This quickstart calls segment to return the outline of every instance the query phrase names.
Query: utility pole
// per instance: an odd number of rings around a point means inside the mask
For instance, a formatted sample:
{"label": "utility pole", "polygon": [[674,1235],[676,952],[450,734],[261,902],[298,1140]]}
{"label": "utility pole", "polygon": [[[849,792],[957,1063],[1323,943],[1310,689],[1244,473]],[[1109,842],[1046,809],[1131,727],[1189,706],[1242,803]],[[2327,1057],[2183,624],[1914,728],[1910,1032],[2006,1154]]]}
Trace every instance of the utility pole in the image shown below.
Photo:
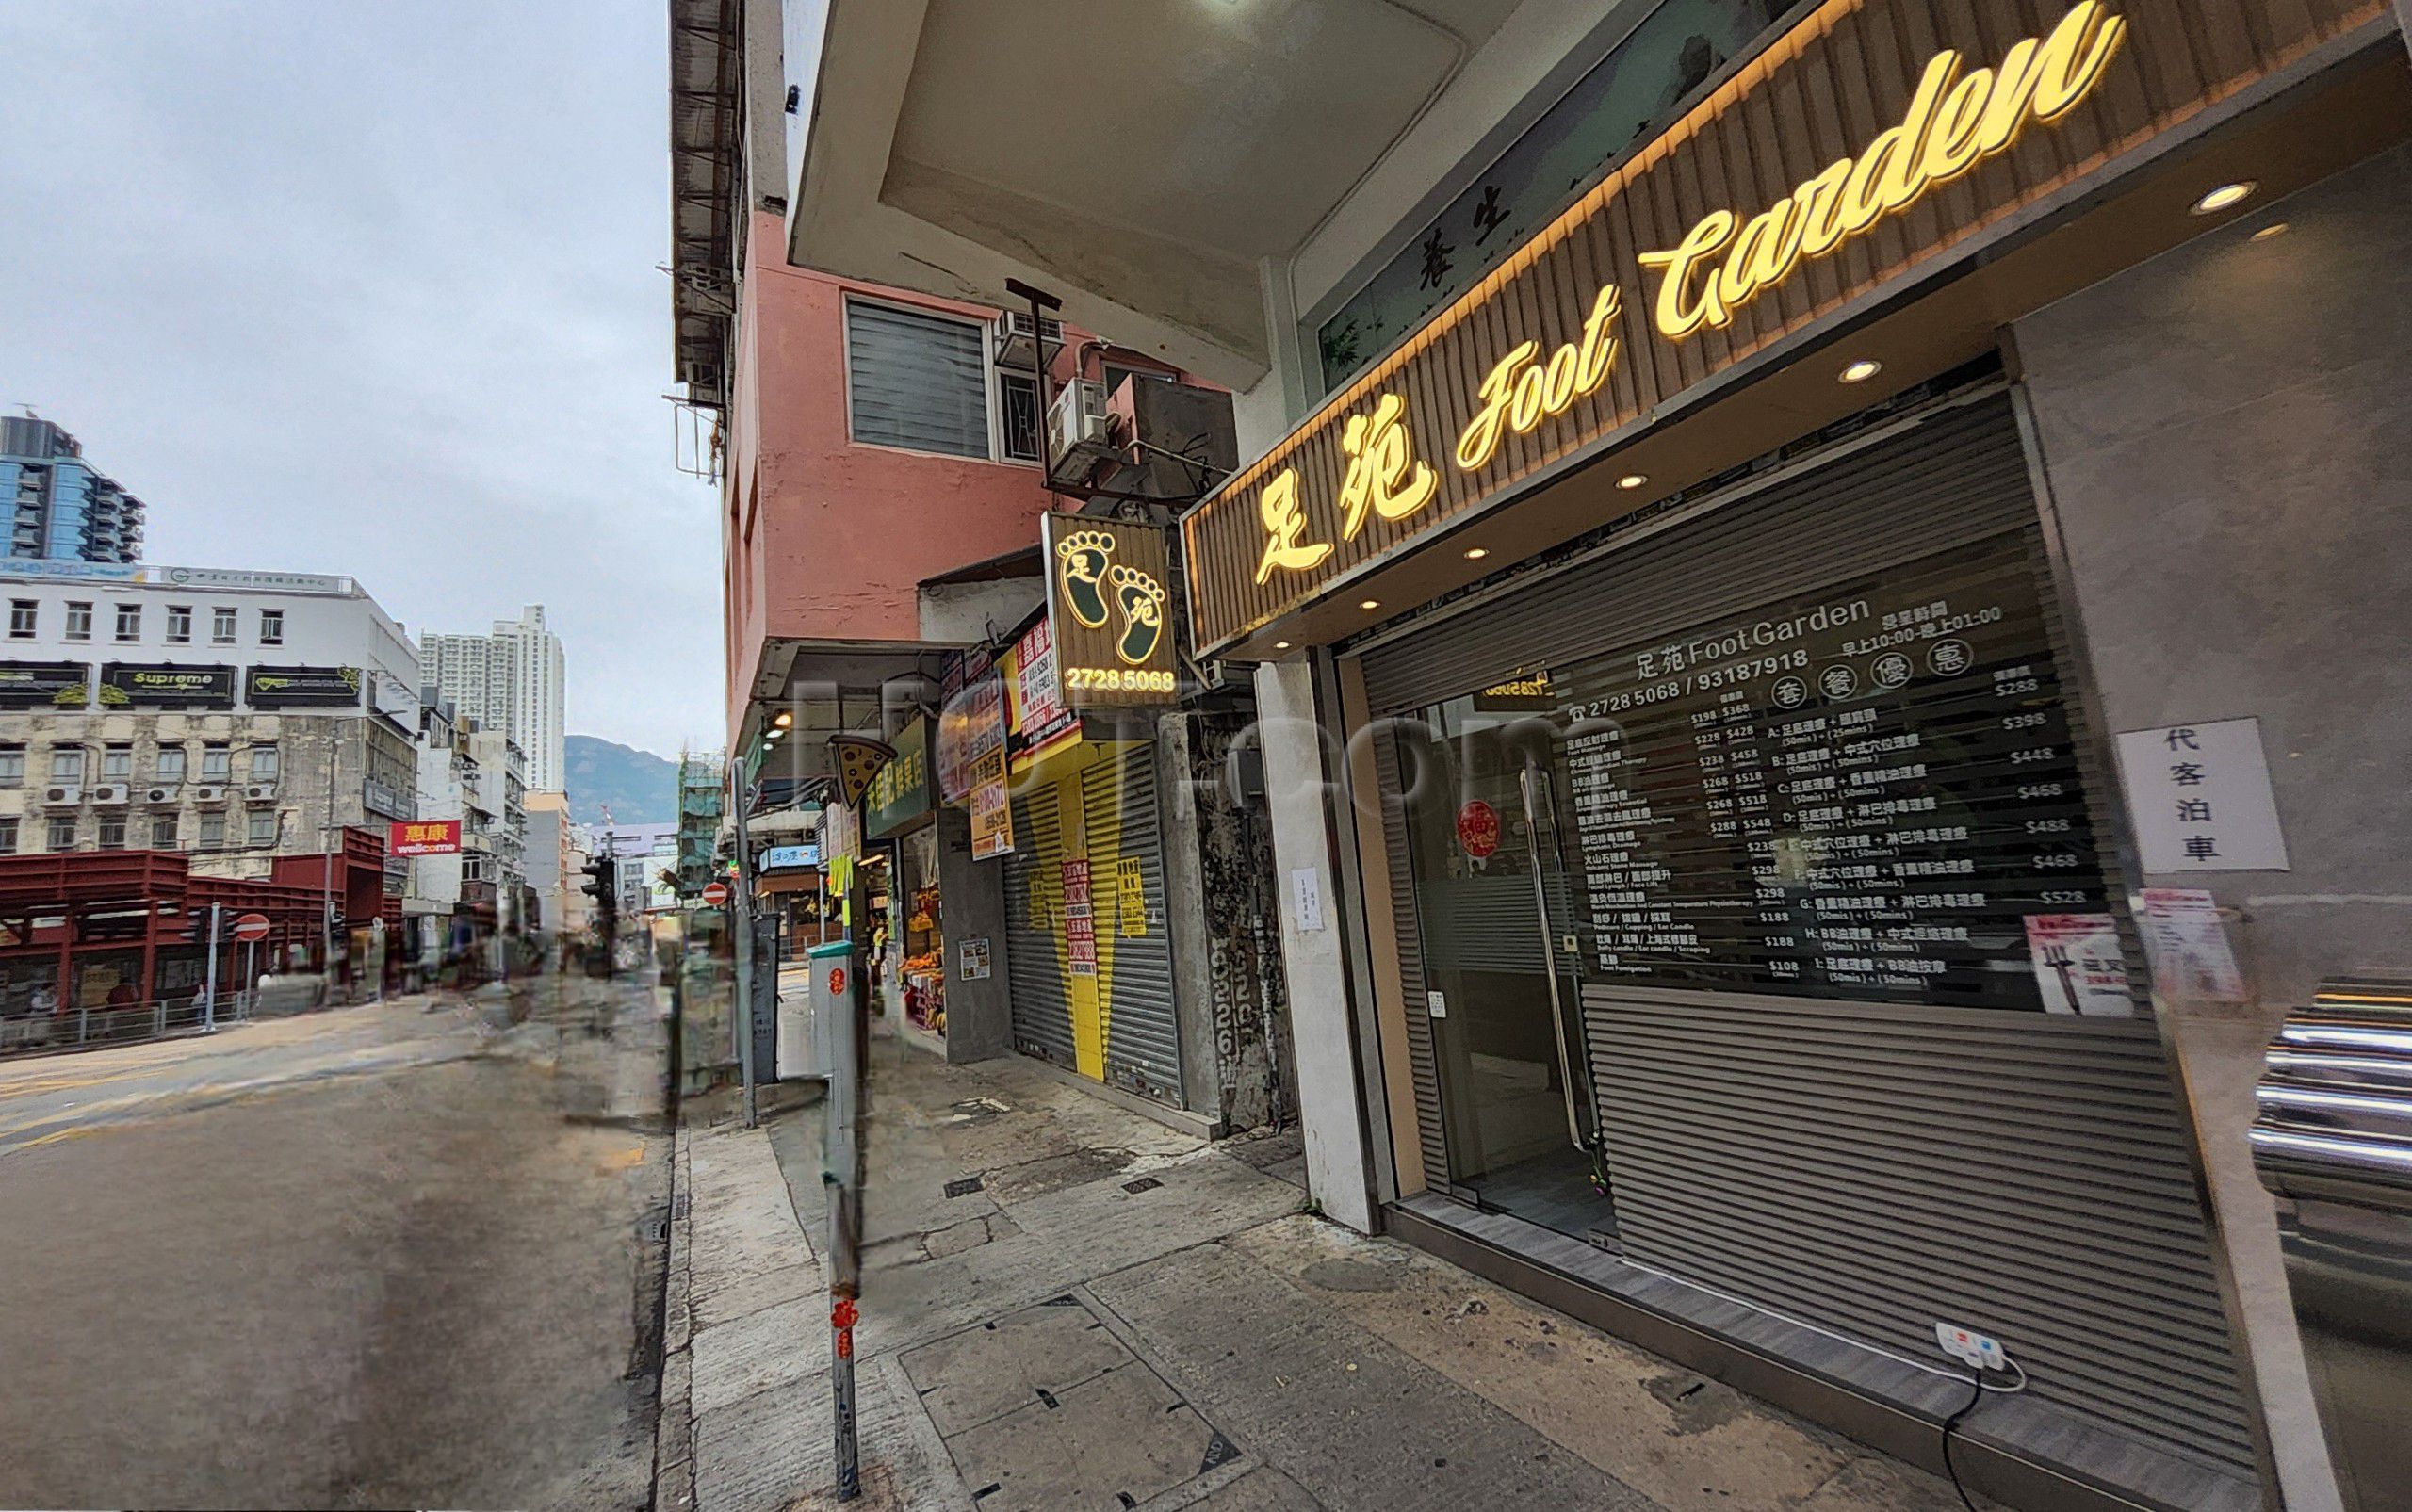
{"label": "utility pole", "polygon": [[210,917],[204,995],[204,1032],[214,1032],[219,978],[219,957],[220,947],[220,921],[223,903],[213,902],[210,906]]}
{"label": "utility pole", "polygon": [[752,872],[747,820],[751,795],[744,760],[732,753],[728,775],[733,803],[738,877],[730,901],[729,919],[736,955],[736,983],[740,1059],[742,1081],[744,1128],[752,1129],[758,1126],[758,1081],[754,1015],[755,936],[752,903]]}

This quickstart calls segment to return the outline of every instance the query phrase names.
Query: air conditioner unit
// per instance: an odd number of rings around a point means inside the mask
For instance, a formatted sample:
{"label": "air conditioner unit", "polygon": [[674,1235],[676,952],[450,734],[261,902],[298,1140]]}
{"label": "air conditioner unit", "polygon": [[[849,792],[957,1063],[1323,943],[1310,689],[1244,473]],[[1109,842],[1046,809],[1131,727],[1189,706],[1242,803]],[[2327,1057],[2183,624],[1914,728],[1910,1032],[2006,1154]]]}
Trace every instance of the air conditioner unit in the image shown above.
{"label": "air conditioner unit", "polygon": [[83,790],[80,786],[59,785],[46,788],[43,801],[50,805],[79,805],[83,800]]}
{"label": "air conditioner unit", "polygon": [[[1006,310],[1000,313],[993,324],[994,364],[1001,368],[1035,370],[1035,349],[1038,344],[1033,342],[1029,315],[1027,311]],[[1039,327],[1047,357],[1051,360],[1063,346],[1063,328],[1059,319],[1044,317]]]}
{"label": "air conditioner unit", "polygon": [[1076,379],[1056,396],[1048,418],[1051,454],[1058,464],[1072,463],[1076,471],[1113,454],[1103,385],[1098,382]]}
{"label": "air conditioner unit", "polygon": [[273,782],[257,782],[244,785],[244,797],[246,801],[254,803],[273,801],[277,794],[277,785]]}
{"label": "air conditioner unit", "polygon": [[97,805],[125,805],[129,800],[130,792],[128,785],[121,783],[98,784],[90,791],[91,801]]}
{"label": "air conditioner unit", "polygon": [[196,786],[193,790],[193,798],[196,803],[204,804],[222,804],[226,801],[227,789],[223,785],[204,784]]}
{"label": "air conditioner unit", "polygon": [[150,788],[145,794],[146,802],[153,804],[171,804],[178,801],[181,791],[181,785],[170,785]]}

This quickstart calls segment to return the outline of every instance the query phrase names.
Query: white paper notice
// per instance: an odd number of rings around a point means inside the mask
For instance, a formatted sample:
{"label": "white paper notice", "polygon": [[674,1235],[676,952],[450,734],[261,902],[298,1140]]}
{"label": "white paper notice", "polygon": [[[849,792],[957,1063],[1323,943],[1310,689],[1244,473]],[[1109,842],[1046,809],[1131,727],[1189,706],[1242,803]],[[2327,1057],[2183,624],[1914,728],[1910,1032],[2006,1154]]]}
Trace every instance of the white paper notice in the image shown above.
{"label": "white paper notice", "polygon": [[2168,996],[2198,1001],[2242,1002],[2247,993],[2211,894],[2203,890],[2149,888],[2143,890],[2143,936],[2159,988]]}
{"label": "white paper notice", "polygon": [[2248,718],[2120,733],[2119,754],[2143,868],[2148,872],[2289,870],[2257,718]]}
{"label": "white paper notice", "polygon": [[2109,915],[2029,915],[2025,920],[2030,954],[2046,1011],[2098,1016],[2133,1016],[2134,1006],[2128,988],[2125,959],[2114,919]]}
{"label": "white paper notice", "polygon": [[1295,869],[1291,874],[1294,901],[1294,919],[1296,929],[1301,932],[1320,932],[1324,927],[1319,874],[1314,868]]}

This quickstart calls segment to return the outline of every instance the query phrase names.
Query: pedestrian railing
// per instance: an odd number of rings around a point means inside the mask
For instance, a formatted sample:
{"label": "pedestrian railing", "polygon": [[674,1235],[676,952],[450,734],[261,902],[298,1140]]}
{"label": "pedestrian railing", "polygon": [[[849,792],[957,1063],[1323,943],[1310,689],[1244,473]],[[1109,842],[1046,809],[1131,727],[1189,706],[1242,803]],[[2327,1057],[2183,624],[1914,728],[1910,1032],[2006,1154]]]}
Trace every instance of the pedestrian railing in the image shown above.
{"label": "pedestrian railing", "polygon": [[70,1006],[36,1011],[18,1003],[0,1009],[0,1056],[54,1052],[102,1045],[132,1044],[194,1033],[249,1018],[249,1004],[239,993],[220,1001],[213,1015],[208,1005],[189,996],[131,1004]]}

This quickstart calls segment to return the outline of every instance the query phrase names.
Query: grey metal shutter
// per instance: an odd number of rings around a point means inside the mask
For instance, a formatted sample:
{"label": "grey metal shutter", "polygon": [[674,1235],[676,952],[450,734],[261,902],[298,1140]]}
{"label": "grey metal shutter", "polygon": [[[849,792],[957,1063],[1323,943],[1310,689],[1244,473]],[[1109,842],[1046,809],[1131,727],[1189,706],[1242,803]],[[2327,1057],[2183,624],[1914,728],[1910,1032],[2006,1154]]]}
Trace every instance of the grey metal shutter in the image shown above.
{"label": "grey metal shutter", "polygon": [[1386,723],[1373,726],[1375,762],[1379,781],[1384,844],[1400,971],[1405,996],[1406,1033],[1419,1141],[1428,1187],[1454,1192],[1443,1132],[1433,1032],[1425,996],[1426,990],[1414,882],[1414,869],[1401,791],[1404,782],[1394,733]]}
{"label": "grey metal shutter", "polygon": [[970,322],[852,299],[847,301],[849,406],[852,437],[856,441],[983,459],[990,456],[983,330]]}
{"label": "grey metal shutter", "polygon": [[1066,976],[1061,954],[1060,926],[1049,911],[1059,897],[1060,866],[1064,857],[1057,790],[1050,785],[1030,798],[1018,794],[1011,799],[1015,848],[1005,857],[1007,961],[1013,1039],[1018,1049],[1068,1066],[1076,1065]]}
{"label": "grey metal shutter", "polygon": [[[1082,772],[1082,782],[1105,1016],[1104,1066],[1108,1081],[1156,1099],[1181,1106],[1182,1098],[1176,1007],[1154,765],[1154,744],[1139,743]],[[1123,934],[1127,862],[1135,861],[1145,934]],[[1099,841],[1109,832],[1116,834],[1117,853],[1110,866]]]}
{"label": "grey metal shutter", "polygon": [[1573,556],[1567,568],[1432,618],[1406,634],[1368,646],[1362,663],[1370,707],[1377,715],[1398,712],[1483,688],[1520,671],[1603,651],[1712,616],[1726,609],[1807,591],[2034,523],[2034,504],[2024,455],[2007,395],[1995,394],[1834,456],[1803,472],[1772,475],[1768,484],[1741,484],[1731,503],[1612,533],[1605,546]]}
{"label": "grey metal shutter", "polygon": [[[2165,1053],[2148,1014],[2132,1021],[1590,984],[1583,988],[1586,1041],[1625,1257],[1915,1358],[1934,1358],[1933,1324],[1949,1321],[2001,1337],[2028,1370],[2034,1398],[2179,1456],[2251,1475],[2257,1459]],[[2023,448],[2006,395],[1953,408],[1661,530],[1573,559],[1565,568],[1366,650],[1363,666],[1376,712],[1396,712],[1485,686],[1521,669],[1587,655],[1961,545],[2021,531],[2055,658],[2072,683],[2075,664],[2042,549]],[[2079,698],[2063,702],[2098,844],[2109,845],[2110,782]],[[2136,984],[2146,981],[2114,856],[2100,855]],[[1440,1107],[1425,1104],[1419,1065],[1419,1123],[1432,1170]],[[1403,967],[1412,962],[1413,896],[1400,896]],[[1410,1011],[1409,1049],[1429,1062],[1429,1028]],[[1404,861],[1404,833],[1393,819],[1393,868]]]}

